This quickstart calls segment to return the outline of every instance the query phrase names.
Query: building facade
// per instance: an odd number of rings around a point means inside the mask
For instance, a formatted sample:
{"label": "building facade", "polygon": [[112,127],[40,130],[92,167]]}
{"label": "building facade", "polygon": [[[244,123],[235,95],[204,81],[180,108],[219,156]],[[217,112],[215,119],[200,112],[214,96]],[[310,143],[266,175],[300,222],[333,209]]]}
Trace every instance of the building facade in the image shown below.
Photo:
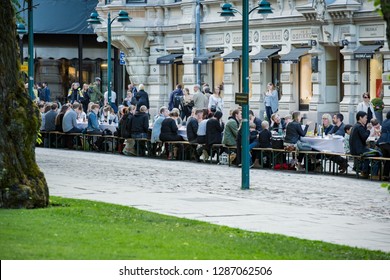
{"label": "building facade", "polygon": [[[250,108],[262,117],[264,111],[263,96],[268,82],[273,82],[280,92],[279,111],[282,116],[300,109],[311,121],[320,121],[322,113],[342,112],[346,123],[354,123],[355,108],[364,92],[369,92],[372,98],[383,96],[385,104],[390,104],[390,53],[386,39],[386,24],[375,9],[372,1],[330,0],[326,1],[290,0],[269,1],[274,12],[265,19],[255,11],[250,14],[249,25],[250,63],[249,67],[250,95]],[[99,0],[96,10],[102,18],[107,18],[108,13],[117,14],[119,10],[126,10],[133,19],[128,25],[124,26],[119,23],[112,23],[112,44],[126,54],[126,69],[132,82],[136,84],[144,83],[150,95],[152,116],[156,113],[159,107],[168,103],[169,94],[179,82],[192,91],[192,86],[197,83],[197,71],[200,71],[200,81],[213,87],[223,84],[226,117],[229,110],[238,106],[234,102],[235,93],[241,91],[241,74],[242,18],[238,13],[227,22],[220,16],[221,6],[225,1],[207,0],[141,0]],[[108,27],[103,25],[93,29],[97,35],[106,39]],[[230,1],[238,10],[242,10],[242,1]],[[258,0],[249,0],[250,10],[258,5]],[[199,4],[199,21],[195,16]],[[200,40],[196,33],[198,25],[200,29]]]}

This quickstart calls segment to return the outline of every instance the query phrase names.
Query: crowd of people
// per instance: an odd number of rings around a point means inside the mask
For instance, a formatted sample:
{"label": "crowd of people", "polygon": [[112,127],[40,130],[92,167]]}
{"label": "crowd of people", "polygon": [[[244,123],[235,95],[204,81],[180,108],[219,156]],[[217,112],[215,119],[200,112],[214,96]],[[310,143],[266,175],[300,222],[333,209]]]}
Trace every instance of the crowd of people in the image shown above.
{"label": "crowd of people", "polygon": [[[198,145],[194,155],[197,161],[209,159],[215,155],[232,150],[225,148],[241,146],[242,125],[242,114],[240,106],[230,111],[226,123],[222,122],[223,112],[223,86],[218,86],[211,92],[209,85],[194,85],[192,95],[189,89],[178,84],[169,96],[169,104],[160,108],[159,112],[151,121],[149,113],[149,97],[142,83],[136,88],[132,83],[128,87],[127,96],[119,107],[114,106],[116,93],[111,91],[112,100],[108,100],[108,95],[100,92],[100,80],[98,77],[92,85],[84,84],[81,89],[79,83],[74,83],[68,93],[68,103],[62,106],[52,102],[39,102],[42,118],[41,131],[58,131],[66,133],[85,133],[95,136],[100,136],[103,132],[99,125],[99,121],[118,125],[115,134],[125,139],[122,150],[124,155],[145,155],[148,150],[155,156],[163,150],[162,142],[178,142],[171,151],[165,147],[168,158],[178,158],[180,142],[185,141]],[[264,94],[265,116],[263,121],[250,110],[249,129],[249,145],[251,166],[259,167],[261,162],[270,165],[270,155],[265,154],[261,159],[259,153],[254,152],[253,148],[283,148],[299,151],[288,164],[299,171],[304,170],[303,155],[299,150],[314,150],[301,139],[308,134],[309,127],[312,122],[308,119],[303,125],[301,113],[297,111],[282,117],[278,112],[278,93],[273,84],[269,83]],[[390,113],[382,125],[374,116],[369,94],[364,92],[362,102],[357,105],[356,124],[344,124],[344,117],[341,113],[323,114],[320,123],[315,125],[314,133],[321,136],[334,135],[344,137],[344,154],[371,156],[369,155],[390,156]],[[348,167],[348,159],[340,155],[332,155],[327,157],[339,166],[339,173],[345,173]],[[368,160],[364,160],[361,166],[353,166],[361,170],[361,177],[367,177],[371,169]],[[241,166],[241,149],[237,148],[229,157],[237,166]],[[96,150],[100,150],[103,143],[101,137],[95,137],[91,146]],[[150,139],[149,143],[142,143],[139,148],[140,152],[136,151],[135,143],[136,139]],[[385,165],[383,173],[385,179],[389,178],[390,162]],[[82,129],[78,124],[88,122],[87,128]],[[223,144],[214,150],[212,148],[214,144]],[[317,158],[312,158],[313,169]]]}

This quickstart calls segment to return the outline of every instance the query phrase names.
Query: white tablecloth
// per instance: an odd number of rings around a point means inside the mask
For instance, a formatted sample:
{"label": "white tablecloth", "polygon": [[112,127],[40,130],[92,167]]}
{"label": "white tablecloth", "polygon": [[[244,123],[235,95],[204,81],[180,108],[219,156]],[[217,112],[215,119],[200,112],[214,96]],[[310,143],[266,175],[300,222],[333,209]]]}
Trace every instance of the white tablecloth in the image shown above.
{"label": "white tablecloth", "polygon": [[[100,129],[103,130],[108,129],[114,133],[116,130],[118,126],[119,125],[115,123],[110,125],[111,124],[103,123],[101,124],[99,124]],[[78,122],[77,125],[79,128],[84,129],[82,128],[87,128],[88,124],[87,122]]]}
{"label": "white tablecloth", "polygon": [[178,134],[183,137],[183,139],[187,141],[188,140],[187,136],[186,127],[184,126],[180,127],[178,130]]}
{"label": "white tablecloth", "polygon": [[344,138],[335,136],[332,138],[325,136],[324,138],[318,137],[301,137],[301,141],[310,143],[313,149],[315,149],[319,151],[327,152],[340,153],[344,153]]}

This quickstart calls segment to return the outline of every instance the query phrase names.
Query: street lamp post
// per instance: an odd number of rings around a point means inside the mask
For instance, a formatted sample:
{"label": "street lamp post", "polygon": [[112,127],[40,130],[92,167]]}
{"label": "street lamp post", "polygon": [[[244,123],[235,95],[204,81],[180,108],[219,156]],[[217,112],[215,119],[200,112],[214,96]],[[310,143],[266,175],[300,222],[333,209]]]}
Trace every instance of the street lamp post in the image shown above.
{"label": "street lamp post", "polygon": [[17,25],[17,32],[19,36],[19,41],[20,55],[20,59],[22,65],[24,61],[23,52],[23,37],[26,33],[27,35],[27,31],[24,24],[20,23],[18,24]]}
{"label": "street lamp post", "polygon": [[[264,0],[259,0],[258,6],[249,11],[249,0],[244,0],[243,2],[242,19],[242,86],[243,94],[249,95],[249,14],[255,10],[265,18],[272,10],[268,1]],[[249,175],[249,163],[250,159],[249,152],[249,102],[242,105],[242,138],[241,142],[242,170],[242,182],[241,189],[249,189],[250,184]],[[222,5],[220,15],[228,21],[230,17],[233,17],[236,12],[241,13],[230,4],[226,3]]]}
{"label": "street lamp post", "polygon": [[[117,16],[112,19],[111,18],[110,12],[108,12],[107,23],[107,85],[108,83],[107,88],[108,93],[107,100],[108,98],[108,103],[111,104],[111,26],[113,22],[117,19],[118,22],[122,23],[126,22],[130,22],[131,19],[126,11],[120,10]],[[96,12],[92,12],[94,13],[91,13],[90,17],[87,21],[90,25],[94,25],[101,24],[102,19]]]}

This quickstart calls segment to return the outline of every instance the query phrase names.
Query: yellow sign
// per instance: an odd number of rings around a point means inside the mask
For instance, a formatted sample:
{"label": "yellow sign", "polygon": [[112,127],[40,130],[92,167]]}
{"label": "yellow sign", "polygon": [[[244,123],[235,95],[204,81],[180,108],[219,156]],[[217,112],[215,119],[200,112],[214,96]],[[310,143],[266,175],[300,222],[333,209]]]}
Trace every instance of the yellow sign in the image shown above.
{"label": "yellow sign", "polygon": [[21,69],[19,69],[27,74],[28,70],[28,65],[25,61],[25,64],[24,62],[22,66],[21,64]]}

